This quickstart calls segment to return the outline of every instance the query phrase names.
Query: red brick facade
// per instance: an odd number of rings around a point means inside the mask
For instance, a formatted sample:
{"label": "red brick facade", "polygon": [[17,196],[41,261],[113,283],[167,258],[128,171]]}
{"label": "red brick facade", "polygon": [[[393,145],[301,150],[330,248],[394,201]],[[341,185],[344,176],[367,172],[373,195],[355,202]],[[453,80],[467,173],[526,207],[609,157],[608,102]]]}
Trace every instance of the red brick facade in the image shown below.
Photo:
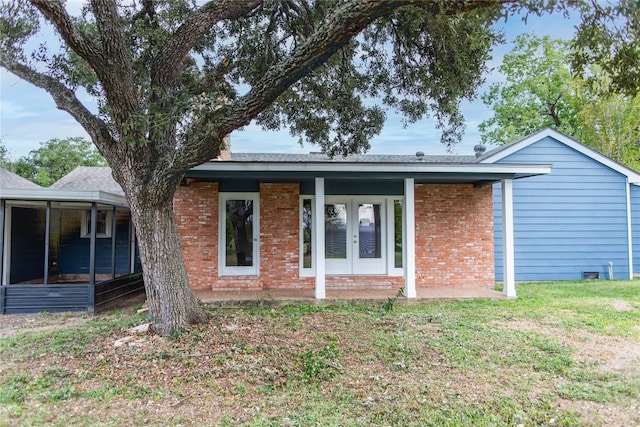
{"label": "red brick facade", "polygon": [[[258,276],[218,276],[218,199],[218,184],[193,181],[188,186],[177,188],[174,205],[186,265],[191,285],[195,289],[314,288],[314,277],[300,277],[300,208],[298,184],[260,183],[260,248]],[[416,243],[416,286],[492,286],[494,282],[493,220],[491,186],[476,189],[471,185],[415,185]],[[375,289],[404,286],[404,278],[387,276],[326,276],[326,289],[365,288]]]}
{"label": "red brick facade", "polygon": [[416,258],[416,286],[435,286],[443,284],[451,286],[490,286],[495,283],[494,274],[493,209],[491,186],[476,188],[470,185],[415,185]]}

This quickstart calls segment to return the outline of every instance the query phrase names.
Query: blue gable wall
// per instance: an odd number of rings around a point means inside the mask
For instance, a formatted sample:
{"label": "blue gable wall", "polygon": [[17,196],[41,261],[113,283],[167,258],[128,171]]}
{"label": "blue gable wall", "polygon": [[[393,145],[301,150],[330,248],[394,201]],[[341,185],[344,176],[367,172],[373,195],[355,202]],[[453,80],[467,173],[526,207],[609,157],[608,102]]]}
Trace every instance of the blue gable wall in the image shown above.
{"label": "blue gable wall", "polygon": [[634,274],[640,272],[640,186],[632,185],[630,193],[631,200],[632,220],[632,229],[633,235],[632,239],[633,245],[633,268]]}
{"label": "blue gable wall", "polygon": [[[513,181],[514,212],[515,280],[520,281],[561,280],[581,280],[583,272],[598,272],[601,278],[607,278],[607,262],[614,262],[614,278],[629,278],[626,201],[626,177],[550,137],[546,137],[502,159],[496,163],[553,164],[552,174]],[[503,281],[501,185],[494,185],[494,212],[496,260],[496,280]],[[636,196],[640,203],[640,194]]]}

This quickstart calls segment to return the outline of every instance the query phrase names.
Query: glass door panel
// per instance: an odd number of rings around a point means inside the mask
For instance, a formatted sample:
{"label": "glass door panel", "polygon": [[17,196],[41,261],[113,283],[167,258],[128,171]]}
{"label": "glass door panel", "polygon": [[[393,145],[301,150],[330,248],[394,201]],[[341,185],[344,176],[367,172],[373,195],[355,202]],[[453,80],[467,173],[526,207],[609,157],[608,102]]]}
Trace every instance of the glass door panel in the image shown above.
{"label": "glass door panel", "polygon": [[352,270],[353,274],[385,274],[385,259],[383,255],[385,247],[383,236],[385,236],[384,220],[382,216],[384,211],[384,202],[365,202],[353,203],[357,209],[354,216],[354,224],[357,228],[354,232],[354,257]]}
{"label": "glass door panel", "polygon": [[325,264],[327,273],[332,274],[350,274],[351,270],[351,245],[347,243],[350,232],[349,217],[348,213],[349,209],[349,203],[327,203],[325,207]]}
{"label": "glass door panel", "polygon": [[224,245],[221,251],[220,264],[220,271],[222,275],[257,275],[259,245],[258,244],[258,197],[243,197],[223,196],[221,203],[221,237],[220,244]]}
{"label": "glass door panel", "polygon": [[358,205],[358,235],[359,249],[358,253],[360,258],[381,258],[381,227],[380,214],[381,204],[361,204]]}

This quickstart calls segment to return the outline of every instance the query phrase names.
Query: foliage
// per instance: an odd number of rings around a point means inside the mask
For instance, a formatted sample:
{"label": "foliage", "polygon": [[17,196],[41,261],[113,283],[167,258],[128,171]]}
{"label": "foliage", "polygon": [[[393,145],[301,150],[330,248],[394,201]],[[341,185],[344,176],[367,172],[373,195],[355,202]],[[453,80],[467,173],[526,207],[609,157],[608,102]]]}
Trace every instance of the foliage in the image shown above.
{"label": "foliage", "polygon": [[507,54],[498,69],[506,77],[506,82],[491,85],[488,92],[482,95],[483,102],[492,108],[494,116],[480,124],[483,143],[505,144],[519,139],[546,127],[552,127],[612,158],[632,168],[640,167],[640,129],[637,125],[639,115],[640,97],[611,92],[610,88],[614,85],[612,78],[600,67],[593,65],[589,68],[589,77],[584,79],[577,76],[570,68],[571,60],[570,42],[554,40],[547,36],[539,37],[525,33],[515,39],[513,51]]}
{"label": "foliage", "polygon": [[92,143],[80,137],[61,139],[53,139],[40,143],[40,148],[31,151],[28,156],[24,156],[13,162],[7,159],[4,167],[25,178],[43,187],[48,187],[78,166],[106,166],[106,160],[92,147]]}
{"label": "foliage", "polygon": [[113,342],[129,334],[128,328],[147,320],[130,309],[91,318],[83,314],[8,316],[0,317],[0,407],[3,425],[94,425],[148,424],[153,425],[400,425],[469,426],[557,425],[564,426],[635,425],[639,424],[640,378],[636,357],[640,340],[640,281],[593,281],[518,284],[518,300],[417,301],[408,305],[397,300],[394,310],[381,317],[378,305],[360,302],[315,304],[290,302],[282,307],[224,308],[208,322],[169,340],[150,334],[134,336],[128,344],[117,348]]}

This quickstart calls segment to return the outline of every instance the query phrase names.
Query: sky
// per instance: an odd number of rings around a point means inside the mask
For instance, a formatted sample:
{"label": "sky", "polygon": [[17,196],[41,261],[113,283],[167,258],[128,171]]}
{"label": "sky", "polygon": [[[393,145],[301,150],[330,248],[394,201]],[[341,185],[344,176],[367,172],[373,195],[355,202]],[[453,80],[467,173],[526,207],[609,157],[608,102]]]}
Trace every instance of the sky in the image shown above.
{"label": "sky", "polygon": [[[28,155],[30,151],[39,148],[40,143],[55,138],[61,139],[78,136],[90,139],[82,127],[67,113],[57,109],[54,102],[46,92],[19,79],[4,69],[0,69],[0,139],[7,149],[12,160]],[[381,134],[371,139],[371,154],[413,154],[419,151],[432,155],[447,154],[440,141],[441,132],[435,127],[434,121],[427,117],[418,122],[404,127],[399,116],[387,109],[387,120]],[[548,35],[554,38],[570,39],[573,35],[575,22],[557,14],[540,17],[530,16],[525,24],[520,18],[510,18],[506,23],[503,19],[495,25],[504,31],[506,44],[494,47],[493,58],[488,65],[492,71],[487,75],[485,84],[479,88],[478,95],[488,89],[489,85],[504,80],[497,70],[504,55],[512,49],[512,42],[517,35],[527,32],[541,36]],[[307,145],[301,147],[286,129],[275,132],[263,130],[253,123],[231,134],[232,151],[260,153],[273,152],[304,153],[318,151],[318,147]],[[462,110],[466,120],[466,130],[461,142],[454,147],[453,154],[473,155],[473,146],[480,142],[479,123],[491,117],[492,111],[483,104],[479,95],[474,101],[463,101]],[[82,102],[95,105],[88,96],[79,96]],[[78,1],[70,0],[70,7],[78,7]]]}

